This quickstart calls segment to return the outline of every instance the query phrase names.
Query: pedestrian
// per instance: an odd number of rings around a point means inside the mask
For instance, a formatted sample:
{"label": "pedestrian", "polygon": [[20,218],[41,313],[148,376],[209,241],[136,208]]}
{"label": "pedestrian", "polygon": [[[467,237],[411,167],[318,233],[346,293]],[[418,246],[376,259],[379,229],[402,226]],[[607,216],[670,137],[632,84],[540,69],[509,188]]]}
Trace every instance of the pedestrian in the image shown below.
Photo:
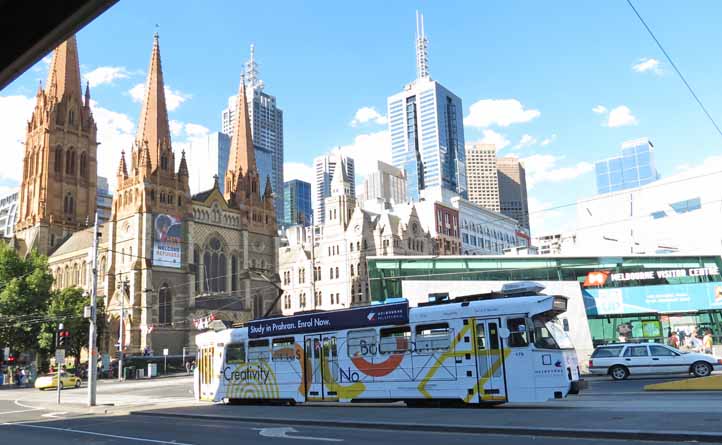
{"label": "pedestrian", "polygon": [[693,352],[700,352],[700,351],[702,347],[702,343],[699,338],[695,335],[694,336],[696,329],[692,334],[687,337],[686,341],[686,347],[692,351]]}
{"label": "pedestrian", "polygon": [[676,332],[672,331],[669,336],[668,341],[669,346],[679,350],[680,344],[679,338]]}
{"label": "pedestrian", "polygon": [[25,368],[22,368],[20,372],[20,386],[26,386],[27,384],[27,373]]}
{"label": "pedestrian", "polygon": [[703,351],[704,353],[708,354],[712,354],[713,339],[711,330],[706,328],[705,333],[705,334],[702,341]]}
{"label": "pedestrian", "polygon": [[191,361],[189,360],[185,362],[186,373],[189,374],[191,373]]}
{"label": "pedestrian", "polygon": [[16,386],[20,386],[21,382],[20,380],[21,376],[19,369],[20,368],[15,368],[14,373],[14,382]]}

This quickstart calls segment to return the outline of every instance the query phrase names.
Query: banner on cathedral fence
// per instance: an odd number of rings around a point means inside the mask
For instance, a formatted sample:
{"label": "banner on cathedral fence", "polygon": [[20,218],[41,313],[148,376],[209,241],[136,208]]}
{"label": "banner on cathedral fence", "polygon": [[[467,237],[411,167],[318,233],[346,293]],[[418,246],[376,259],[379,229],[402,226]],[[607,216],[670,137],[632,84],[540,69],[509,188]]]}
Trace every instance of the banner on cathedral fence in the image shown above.
{"label": "banner on cathedral fence", "polygon": [[153,214],[153,265],[157,266],[177,268],[181,267],[182,222],[181,217],[167,214]]}

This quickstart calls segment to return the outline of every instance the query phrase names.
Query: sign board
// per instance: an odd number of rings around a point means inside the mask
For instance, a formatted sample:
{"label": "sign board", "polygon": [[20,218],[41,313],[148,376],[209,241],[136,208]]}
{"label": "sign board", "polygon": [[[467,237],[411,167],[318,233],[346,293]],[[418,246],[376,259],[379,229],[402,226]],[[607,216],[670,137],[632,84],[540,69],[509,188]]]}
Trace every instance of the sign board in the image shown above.
{"label": "sign board", "polygon": [[323,312],[286,317],[257,320],[252,321],[247,324],[249,338],[255,338],[282,335],[289,335],[293,334],[331,331],[372,326],[406,324],[409,319],[409,311],[408,302],[380,305],[375,305],[345,310]]}
{"label": "sign board", "polygon": [[647,286],[640,286],[602,289],[590,288],[583,289],[584,304],[588,315],[629,314],[634,313],[693,311],[711,309],[722,309],[722,282],[710,282],[708,283],[699,283]]}
{"label": "sign board", "polygon": [[169,355],[169,351],[168,348],[164,348],[163,350],[163,354],[164,356],[168,356]]}
{"label": "sign board", "polygon": [[183,229],[181,217],[167,214],[154,214],[153,231],[153,265],[166,267],[177,268],[181,268],[181,253],[182,233]]}
{"label": "sign board", "polygon": [[602,287],[608,282],[613,282],[618,283],[632,281],[655,281],[673,278],[698,277],[705,276],[715,276],[720,274],[719,268],[713,265],[708,267],[655,270],[649,270],[634,272],[625,272],[615,273],[608,271],[594,271],[587,274],[583,283],[583,287]]}
{"label": "sign board", "polygon": [[60,365],[64,364],[65,354],[65,350],[63,349],[57,349],[55,352],[55,359],[57,364]]}

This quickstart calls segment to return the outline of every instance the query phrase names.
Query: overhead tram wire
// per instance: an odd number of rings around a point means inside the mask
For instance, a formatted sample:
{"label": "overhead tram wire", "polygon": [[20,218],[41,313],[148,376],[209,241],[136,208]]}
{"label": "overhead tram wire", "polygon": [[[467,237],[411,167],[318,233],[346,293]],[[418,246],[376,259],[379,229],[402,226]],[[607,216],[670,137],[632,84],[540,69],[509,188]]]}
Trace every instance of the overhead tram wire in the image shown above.
{"label": "overhead tram wire", "polygon": [[676,72],[702,110],[715,128],[720,136],[722,136],[722,131],[695,92],[684,76],[678,68],[668,53],[657,38],[633,4],[631,0],[626,0],[628,5],[629,5],[654,41],[665,56],[670,64]]}

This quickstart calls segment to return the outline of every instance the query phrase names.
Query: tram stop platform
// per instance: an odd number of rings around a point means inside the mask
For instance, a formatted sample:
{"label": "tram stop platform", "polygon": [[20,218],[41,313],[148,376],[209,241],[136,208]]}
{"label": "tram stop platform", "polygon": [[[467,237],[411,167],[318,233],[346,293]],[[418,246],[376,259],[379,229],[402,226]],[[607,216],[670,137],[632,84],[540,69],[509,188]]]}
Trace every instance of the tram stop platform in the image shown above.
{"label": "tram stop platform", "polygon": [[644,388],[645,391],[722,391],[722,375],[712,375],[712,376],[696,378],[690,378],[665,382],[653,384],[645,385]]}

